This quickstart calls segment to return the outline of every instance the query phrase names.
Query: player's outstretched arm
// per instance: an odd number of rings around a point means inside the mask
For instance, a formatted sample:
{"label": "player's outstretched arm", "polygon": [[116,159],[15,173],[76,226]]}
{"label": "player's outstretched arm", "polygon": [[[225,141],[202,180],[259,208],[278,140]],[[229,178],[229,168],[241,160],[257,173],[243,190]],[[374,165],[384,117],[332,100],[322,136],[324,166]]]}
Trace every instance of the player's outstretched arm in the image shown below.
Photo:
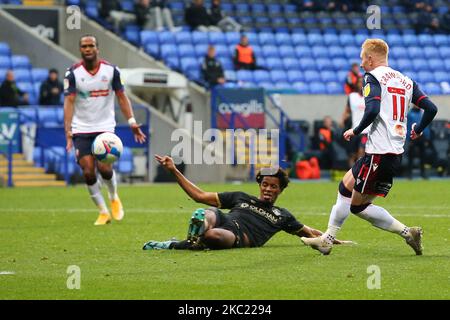
{"label": "player's outstretched arm", "polygon": [[436,115],[438,110],[436,106],[421,90],[418,85],[414,81],[413,86],[413,95],[412,102],[420,108],[424,110],[421,120],[419,124],[412,124],[411,136],[410,136],[413,141],[422,135],[424,129],[429,125]]}
{"label": "player's outstretched arm", "polygon": [[141,131],[140,126],[136,121],[134,117],[132,108],[131,103],[124,91],[117,91],[116,94],[119,104],[119,105],[124,116],[127,120],[134,135],[135,141],[140,143],[144,143],[146,140],[146,135]]}
{"label": "player's outstretched arm", "polygon": [[[322,232],[319,230],[304,225],[302,229],[301,229],[296,233],[294,234],[297,235],[298,237],[302,237],[313,238],[318,237],[322,235]],[[335,239],[334,242],[334,244],[349,244],[354,243],[351,241],[341,240]]]}
{"label": "player's outstretched arm", "polygon": [[69,152],[71,151],[73,146],[72,135],[71,127],[74,110],[75,95],[67,95],[64,99],[64,124],[66,140],[66,151]]}
{"label": "player's outstretched arm", "polygon": [[218,197],[217,193],[210,192],[206,192],[202,190],[193,183],[186,178],[176,167],[174,163],[172,158],[168,156],[155,155],[155,159],[166,169],[174,175],[178,183],[181,187],[194,201],[215,207],[219,207]]}

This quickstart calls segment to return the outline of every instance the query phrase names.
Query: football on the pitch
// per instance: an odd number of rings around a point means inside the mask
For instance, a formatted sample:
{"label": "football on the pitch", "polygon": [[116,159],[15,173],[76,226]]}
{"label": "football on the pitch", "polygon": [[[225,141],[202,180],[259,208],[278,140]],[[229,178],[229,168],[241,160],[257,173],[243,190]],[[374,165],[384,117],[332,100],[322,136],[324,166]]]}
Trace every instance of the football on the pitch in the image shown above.
{"label": "football on the pitch", "polygon": [[106,132],[108,133],[103,133],[97,136],[94,141],[92,145],[92,153],[97,160],[103,163],[111,164],[119,159],[123,151],[123,145],[121,140],[118,136],[113,133]]}

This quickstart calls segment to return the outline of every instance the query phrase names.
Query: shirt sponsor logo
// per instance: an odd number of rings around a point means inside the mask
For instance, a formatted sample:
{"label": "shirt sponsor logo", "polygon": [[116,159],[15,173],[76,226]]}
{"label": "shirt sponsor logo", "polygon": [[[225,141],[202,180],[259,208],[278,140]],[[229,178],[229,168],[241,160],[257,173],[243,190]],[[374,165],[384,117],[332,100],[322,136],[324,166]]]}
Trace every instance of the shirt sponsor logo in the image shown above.
{"label": "shirt sponsor logo", "polygon": [[[250,210],[254,213],[265,218],[271,222],[271,223],[276,224],[281,218],[281,216],[278,217],[267,211],[261,208],[257,207],[253,205],[249,205],[248,203],[241,203],[240,206],[241,208]],[[276,209],[271,209],[274,210],[278,210]],[[279,212],[280,214],[282,213],[280,212]]]}

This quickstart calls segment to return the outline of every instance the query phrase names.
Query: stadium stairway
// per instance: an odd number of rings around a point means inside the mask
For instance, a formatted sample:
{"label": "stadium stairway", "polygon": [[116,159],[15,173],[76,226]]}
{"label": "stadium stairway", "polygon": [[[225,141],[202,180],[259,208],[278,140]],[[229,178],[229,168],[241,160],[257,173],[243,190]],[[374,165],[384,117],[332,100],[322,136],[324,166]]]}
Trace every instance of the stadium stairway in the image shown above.
{"label": "stadium stairway", "polygon": [[[36,187],[59,186],[66,186],[65,181],[56,180],[56,175],[46,173],[44,168],[40,167],[35,167],[33,163],[26,161],[23,154],[13,154],[13,174],[12,178],[14,187]],[[7,186],[8,176],[8,160],[2,155],[0,155],[0,185]]]}

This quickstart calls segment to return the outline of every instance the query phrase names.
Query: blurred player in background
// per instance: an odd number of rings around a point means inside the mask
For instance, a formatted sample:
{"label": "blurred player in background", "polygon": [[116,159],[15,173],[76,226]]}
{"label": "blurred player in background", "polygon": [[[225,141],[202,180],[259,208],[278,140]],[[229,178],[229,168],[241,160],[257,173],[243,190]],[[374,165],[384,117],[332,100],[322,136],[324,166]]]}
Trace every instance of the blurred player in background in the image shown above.
{"label": "blurred player in background", "polygon": [[82,170],[89,193],[100,213],[94,225],[103,225],[111,222],[111,217],[102,195],[100,186],[96,176],[96,167],[108,188],[111,205],[112,216],[116,220],[121,220],[124,214],[123,207],[117,193],[117,185],[116,176],[111,164],[96,162],[91,152],[91,146],[96,136],[104,132],[114,132],[115,126],[114,98],[116,95],[122,112],[128,122],[136,140],[141,143],[145,142],[146,137],[141,130],[134,117],[130,101],[125,93],[118,68],[103,60],[98,57],[99,52],[97,39],[89,34],[80,38],[79,44],[82,61],[70,67],[66,73],[64,83],[65,96],[64,103],[64,123],[67,143],[66,148],[67,152],[71,151],[74,145],[77,161]]}
{"label": "blurred player in background", "polygon": [[389,49],[387,43],[380,39],[368,39],[362,44],[361,57],[361,67],[365,70],[363,95],[365,99],[365,110],[364,115],[357,127],[348,130],[343,134],[346,141],[360,134],[371,125],[366,146],[366,154],[356,162],[352,169],[347,172],[339,186],[337,201],[331,212],[327,231],[321,237],[313,239],[302,237],[304,244],[308,245],[326,255],[330,253],[335,237],[350,212],[361,218],[370,222],[374,226],[399,235],[405,239],[407,244],[412,247],[417,255],[422,255],[422,229],[418,227],[408,227],[393,217],[388,211],[371,203],[378,196],[386,197],[392,185],[394,176],[399,169],[406,139],[408,106],[412,103],[424,110],[420,123],[412,125],[410,137],[414,140],[421,136],[422,132],[433,119],[437,112],[437,108],[421,90],[416,83],[398,71],[388,67],[388,53]]}
{"label": "blurred player in background", "polygon": [[[260,172],[255,176],[261,190],[258,198],[242,192],[226,192],[220,193],[203,191],[185,177],[182,173],[177,170],[171,157],[155,155],[156,160],[169,171],[173,174],[181,188],[194,200],[213,207],[206,209],[197,209],[192,216],[189,228],[187,240],[181,241],[172,240],[163,242],[149,241],[144,245],[143,250],[154,249],[226,249],[246,247],[261,247],[274,235],[281,230],[300,237],[318,237],[323,233],[300,223],[288,210],[274,205],[278,197],[290,182],[287,175],[281,168],[274,172],[270,170],[265,174]],[[351,243],[351,241],[343,241],[335,240],[335,244]],[[220,209],[230,209],[229,214],[224,214]]]}
{"label": "blurred player in background", "polygon": [[[349,94],[347,103],[342,117],[341,126],[345,126],[346,121],[350,118],[352,123],[351,128],[356,128],[359,124],[364,114],[365,106],[364,102],[364,98],[362,94],[362,85],[363,81],[362,77],[358,78],[357,85],[357,91]],[[350,152],[349,162],[351,168],[355,162],[355,161],[364,155],[364,151],[365,145],[367,141],[367,133],[369,132],[370,126],[365,128],[361,134],[362,135],[355,136],[350,142]]]}

